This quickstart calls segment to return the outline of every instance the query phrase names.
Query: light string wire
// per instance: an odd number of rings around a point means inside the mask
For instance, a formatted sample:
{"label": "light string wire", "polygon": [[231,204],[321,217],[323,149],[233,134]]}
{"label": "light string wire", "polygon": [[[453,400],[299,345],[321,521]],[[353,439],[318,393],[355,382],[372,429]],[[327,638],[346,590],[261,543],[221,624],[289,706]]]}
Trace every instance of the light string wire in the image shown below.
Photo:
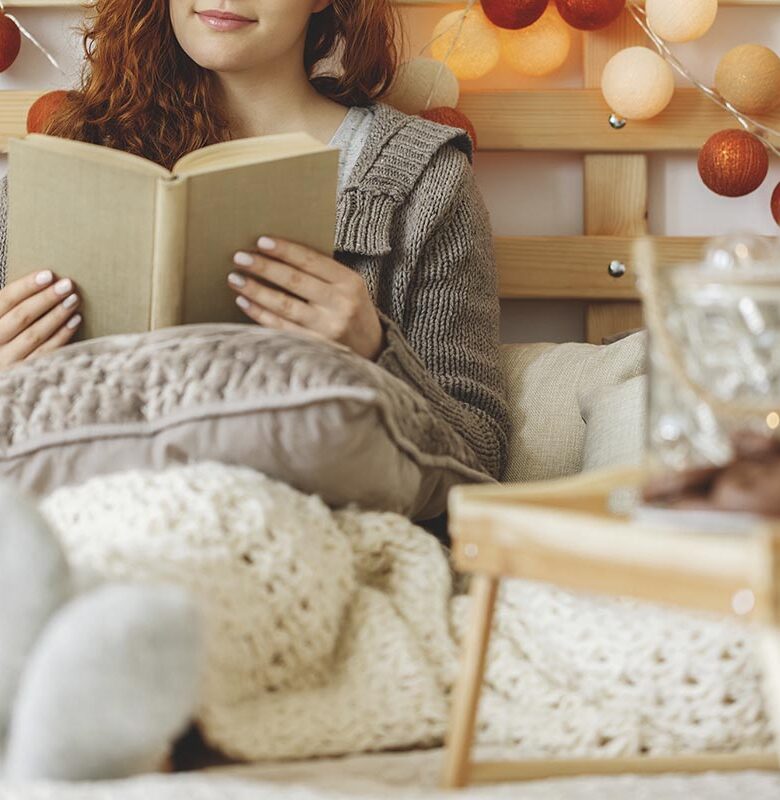
{"label": "light string wire", "polygon": [[[655,45],[660,55],[701,92],[737,119],[741,126],[759,138],[774,154],[780,157],[780,148],[769,139],[769,135],[780,137],[780,132],[742,113],[716,91],[698,81],[682,64],[671,51],[664,40],[657,36],[647,24],[644,18],[646,11],[634,0],[627,0],[627,7],[633,18]],[[477,0],[468,0],[467,5],[461,14],[449,25],[421,48],[419,55],[422,55],[429,46],[448,31],[457,26],[459,26],[434,78],[424,109],[427,110],[437,86],[444,66],[457,41],[467,14]]]}
{"label": "light string wire", "polygon": [[451,53],[456,44],[467,15],[477,0],[467,0],[467,5],[461,14],[456,19],[436,36],[434,37],[421,48],[419,55],[422,55],[429,46],[453,27],[458,26],[448,49],[443,58],[432,83],[431,88],[427,97],[423,111],[428,110],[429,105],[436,89],[447,59]]}
{"label": "light string wire", "polygon": [[15,16],[7,11],[6,10],[2,0],[0,0],[0,12],[4,13],[6,17],[12,20],[18,27],[21,33],[29,39],[48,59],[64,76],[68,74],[63,70],[55,59],[20,22]]}
{"label": "light string wire", "polygon": [[659,37],[647,24],[644,18],[647,12],[634,0],[628,0],[627,8],[635,20],[655,45],[661,56],[700,91],[725,110],[734,116],[743,128],[755,135],[776,155],[780,158],[780,149],[769,139],[768,135],[780,137],[780,131],[774,129],[755,120],[739,111],[716,91],[698,81],[681,63],[671,51],[664,40]]}

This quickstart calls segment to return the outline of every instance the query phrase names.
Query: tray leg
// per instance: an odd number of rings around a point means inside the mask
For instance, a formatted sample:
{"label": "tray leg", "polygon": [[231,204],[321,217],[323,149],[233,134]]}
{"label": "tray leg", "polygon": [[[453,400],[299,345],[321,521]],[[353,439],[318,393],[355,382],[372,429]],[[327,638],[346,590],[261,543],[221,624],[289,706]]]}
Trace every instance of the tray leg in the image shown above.
{"label": "tray leg", "polygon": [[764,629],[761,634],[760,644],[761,650],[761,663],[763,674],[763,688],[764,700],[774,736],[774,747],[780,762],[780,628],[773,626]]}
{"label": "tray leg", "polygon": [[455,688],[450,720],[450,729],[447,741],[444,769],[441,781],[443,788],[455,788],[465,786],[469,778],[470,754],[478,705],[498,586],[498,577],[477,574],[472,577],[470,593],[472,600],[471,614],[461,661],[461,667]]}

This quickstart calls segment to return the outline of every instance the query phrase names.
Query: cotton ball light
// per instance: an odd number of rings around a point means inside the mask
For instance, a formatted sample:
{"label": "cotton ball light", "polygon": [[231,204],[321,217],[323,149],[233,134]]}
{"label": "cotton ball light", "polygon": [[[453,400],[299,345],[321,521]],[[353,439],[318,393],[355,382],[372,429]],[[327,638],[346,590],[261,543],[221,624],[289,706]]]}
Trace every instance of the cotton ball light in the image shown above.
{"label": "cotton ball light", "polygon": [[20,29],[14,21],[4,13],[0,11],[0,72],[4,71],[13,64],[20,50],[21,44],[21,36]]}
{"label": "cotton ball light", "polygon": [[718,10],[718,0],[658,0],[646,0],[645,7],[647,24],[659,37],[670,42],[689,42],[702,37],[708,32],[715,20]]}
{"label": "cotton ball light", "polygon": [[735,47],[726,53],[717,66],[715,80],[715,87],[720,94],[739,111],[748,114],[757,114],[768,113],[780,104],[780,57],[772,50],[761,45],[748,44]]}
{"label": "cotton ball light", "polygon": [[625,119],[642,120],[654,117],[666,108],[674,94],[674,77],[671,67],[660,55],[646,47],[636,46],[623,49],[614,55],[606,64],[602,74],[601,85],[603,96],[612,110]]}
{"label": "cotton ball light", "polygon": [[471,138],[474,152],[477,148],[477,141],[476,132],[473,124],[467,116],[457,109],[449,107],[440,107],[438,108],[431,108],[424,111],[420,112],[419,116],[437,123],[453,127],[464,129]]}
{"label": "cotton ball light", "polygon": [[387,103],[408,114],[416,114],[425,107],[431,88],[436,84],[428,106],[433,107],[447,106],[453,107],[457,104],[460,90],[458,80],[447,65],[433,58],[417,57],[400,65],[389,91],[384,98]]}
{"label": "cotton ball light", "polygon": [[591,31],[606,27],[619,17],[625,6],[626,0],[556,0],[558,9],[563,19],[571,26],[577,29]]}
{"label": "cotton ball light", "polygon": [[[497,31],[479,6],[472,6],[463,18],[464,11],[454,11],[447,14],[438,22],[433,31],[431,50],[434,59],[445,62],[458,79],[474,79],[482,77],[495,67],[500,57],[500,45]],[[448,52],[457,34],[457,40],[448,55]]]}
{"label": "cotton ball light", "polygon": [[707,187],[717,194],[730,197],[739,197],[750,193],[761,185],[768,174],[769,160],[766,147],[756,136],[742,129],[726,129],[712,135],[701,148],[698,158],[698,168],[700,176]]}
{"label": "cotton ball light", "polygon": [[503,60],[514,70],[521,74],[531,76],[543,76],[555,71],[567,60],[571,46],[571,29],[563,20],[554,4],[550,4],[540,19],[530,26],[519,30],[498,30]]}
{"label": "cotton ball light", "polygon": [[780,226],[780,184],[779,182],[772,193],[770,206],[773,217],[776,223]]}
{"label": "cotton ball light", "polygon": [[43,133],[49,118],[59,107],[68,95],[68,90],[54,90],[45,93],[35,100],[28,109],[26,120],[26,128],[28,133]]}
{"label": "cotton ball light", "polygon": [[518,29],[533,25],[542,15],[548,6],[549,0],[482,0],[481,7],[488,19],[495,25],[504,29]]}

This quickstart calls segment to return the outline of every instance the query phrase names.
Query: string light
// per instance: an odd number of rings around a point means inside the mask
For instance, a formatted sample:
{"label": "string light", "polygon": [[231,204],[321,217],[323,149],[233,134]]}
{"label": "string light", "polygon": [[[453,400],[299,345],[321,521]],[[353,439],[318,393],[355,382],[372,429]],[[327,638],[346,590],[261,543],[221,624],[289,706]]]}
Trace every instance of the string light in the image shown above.
{"label": "string light", "polygon": [[451,28],[458,24],[458,28],[445,54],[441,61],[441,65],[438,70],[435,76],[423,110],[428,110],[430,102],[438,83],[440,76],[448,58],[452,51],[457,41],[463,26],[466,17],[471,8],[475,5],[476,0],[467,0],[467,5],[460,16],[454,20],[452,24],[448,26],[423,46],[420,51],[419,55],[423,55],[424,51],[435,41],[446,33]]}
{"label": "string light", "polygon": [[[659,37],[648,25],[645,18],[646,12],[637,0],[627,0],[626,8],[653,43],[661,56],[680,74],[706,96],[732,115],[744,129],[759,137],[766,146],[780,158],[780,148],[771,141],[769,136],[780,137],[780,131],[758,121],[738,110],[716,91],[697,80],[682,64],[671,51],[664,40]],[[427,99],[425,109],[427,109],[444,65],[458,38],[464,19],[477,0],[467,0],[467,4],[459,18],[422,47],[420,55],[438,38],[455,25],[459,26],[437,73]],[[624,120],[616,119],[610,123],[616,129],[624,127]]]}
{"label": "string light", "polygon": [[64,75],[67,75],[55,59],[35,38],[19,21],[15,16],[5,10],[4,3],[0,0],[0,12],[4,13],[6,17],[12,20],[17,26],[22,34],[28,38],[48,59],[52,64],[56,68]]}
{"label": "string light", "polygon": [[776,155],[780,158],[780,148],[769,139],[769,135],[780,137],[780,132],[766,125],[739,111],[716,91],[700,82],[687,70],[670,50],[664,41],[649,27],[644,18],[646,11],[634,0],[628,0],[627,7],[629,12],[655,45],[661,55],[674,68],[700,91],[735,117],[741,126],[761,139],[764,144]]}

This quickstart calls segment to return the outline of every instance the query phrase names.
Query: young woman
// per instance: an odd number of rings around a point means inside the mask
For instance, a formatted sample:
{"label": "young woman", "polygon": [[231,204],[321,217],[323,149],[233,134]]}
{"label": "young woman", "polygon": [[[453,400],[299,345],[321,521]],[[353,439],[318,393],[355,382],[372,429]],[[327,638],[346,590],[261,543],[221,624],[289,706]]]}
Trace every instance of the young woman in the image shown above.
{"label": "young woman", "polygon": [[[261,230],[253,253],[237,251],[225,270],[225,292],[232,292],[250,322],[274,328],[294,330],[337,341],[386,368],[421,392],[469,443],[488,473],[499,479],[505,465],[509,422],[499,357],[497,280],[489,216],[472,174],[472,142],[464,131],[403,113],[379,99],[391,86],[398,62],[398,21],[393,0],[99,0],[82,28],[85,59],[81,90],[72,92],[48,124],[47,133],[106,145],[147,157],[169,167],[187,151],[228,139],[303,130],[341,150],[336,239],[332,257],[290,241],[270,242]],[[0,290],[0,367],[56,349],[70,341],[80,322],[78,287],[47,263]],[[5,267],[6,179],[2,179],[0,211],[0,285]]]}
{"label": "young woman", "polygon": [[[225,264],[225,292],[232,292],[250,322],[338,341],[386,369],[417,390],[472,448],[487,473],[499,479],[506,461],[509,419],[499,355],[497,278],[489,216],[472,171],[472,143],[465,131],[402,113],[381,100],[393,81],[398,61],[396,12],[391,0],[97,0],[82,30],[86,58],[80,90],[70,92],[44,132],[126,150],[169,167],[187,152],[222,140],[302,130],[340,149],[336,234],[333,255],[316,252],[291,240],[268,241],[267,231],[258,230],[257,249],[233,254],[233,264]],[[0,200],[0,369],[52,351],[70,342],[80,322],[80,294],[68,276],[56,273],[56,264],[32,265],[29,274],[5,286],[7,183],[3,177]],[[21,666],[38,633],[28,630],[29,636],[16,636],[14,663]],[[72,653],[88,631],[71,631],[66,638]],[[144,614],[145,625],[162,625],[166,615]],[[44,581],[27,589],[36,596],[51,590]],[[12,696],[16,672],[6,683],[6,697]],[[95,613],[96,626],[112,615]],[[56,597],[46,608],[55,609],[62,600]]]}

